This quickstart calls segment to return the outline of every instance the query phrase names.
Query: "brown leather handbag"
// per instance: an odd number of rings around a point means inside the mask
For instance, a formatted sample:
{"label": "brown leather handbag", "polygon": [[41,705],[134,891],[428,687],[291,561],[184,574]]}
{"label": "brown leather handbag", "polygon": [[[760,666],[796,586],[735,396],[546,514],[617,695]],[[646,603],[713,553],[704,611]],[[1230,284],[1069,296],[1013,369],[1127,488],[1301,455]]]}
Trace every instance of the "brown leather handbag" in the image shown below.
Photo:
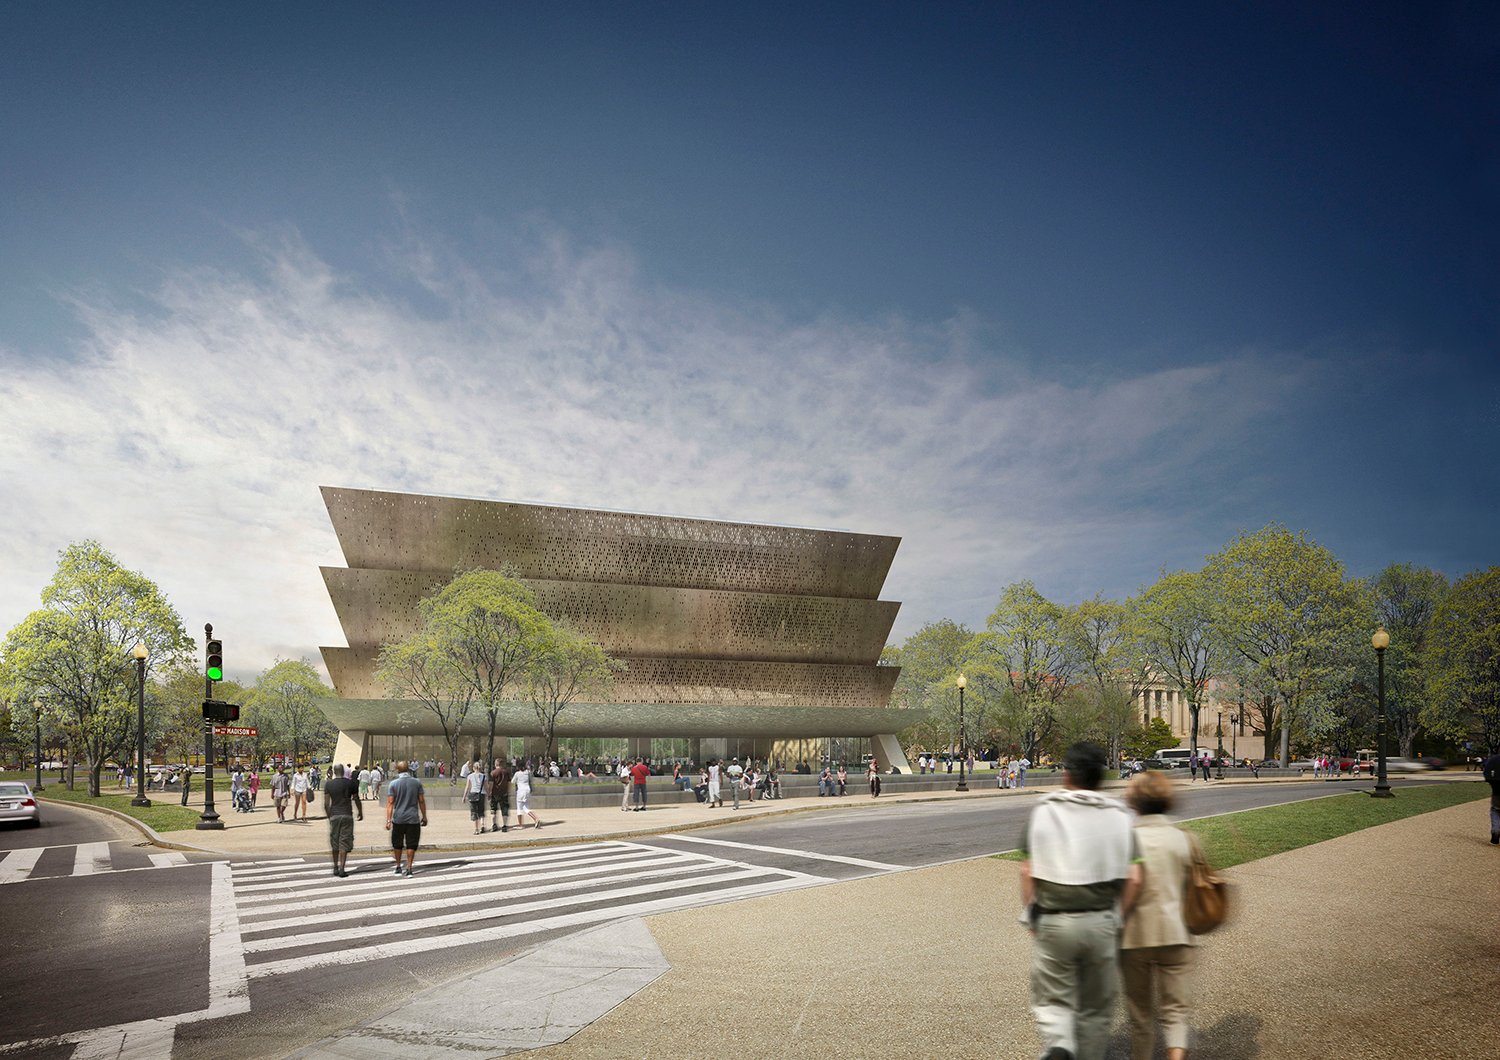
{"label": "brown leather handbag", "polygon": [[1188,833],[1191,854],[1182,900],[1183,919],[1190,933],[1200,935],[1212,932],[1227,920],[1230,906],[1230,884],[1217,874],[1209,863],[1196,836]]}

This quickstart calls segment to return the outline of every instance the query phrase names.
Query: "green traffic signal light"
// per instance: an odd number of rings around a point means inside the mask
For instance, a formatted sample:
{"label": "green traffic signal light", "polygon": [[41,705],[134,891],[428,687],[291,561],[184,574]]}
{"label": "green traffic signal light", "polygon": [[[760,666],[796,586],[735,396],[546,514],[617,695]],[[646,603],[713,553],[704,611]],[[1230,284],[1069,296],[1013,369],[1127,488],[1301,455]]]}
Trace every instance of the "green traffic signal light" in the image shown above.
{"label": "green traffic signal light", "polygon": [[209,640],[207,646],[207,653],[206,676],[213,681],[219,681],[223,680],[222,657],[222,642],[218,640]]}

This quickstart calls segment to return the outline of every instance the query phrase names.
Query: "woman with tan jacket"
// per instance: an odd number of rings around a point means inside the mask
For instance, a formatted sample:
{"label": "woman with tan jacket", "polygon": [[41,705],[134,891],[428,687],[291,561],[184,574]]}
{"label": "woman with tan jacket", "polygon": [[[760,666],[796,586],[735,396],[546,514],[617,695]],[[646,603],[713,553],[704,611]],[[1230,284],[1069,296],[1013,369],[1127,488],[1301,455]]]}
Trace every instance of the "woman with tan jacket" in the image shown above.
{"label": "woman with tan jacket", "polygon": [[1166,816],[1176,800],[1172,783],[1161,772],[1143,772],[1130,779],[1125,799],[1138,816],[1134,832],[1143,870],[1143,883],[1125,922],[1121,942],[1121,967],[1131,1035],[1131,1060],[1151,1060],[1157,1024],[1159,1019],[1169,1060],[1183,1060],[1187,1057],[1190,984],[1193,969],[1195,939],[1184,924],[1181,902],[1191,858],[1190,838]]}

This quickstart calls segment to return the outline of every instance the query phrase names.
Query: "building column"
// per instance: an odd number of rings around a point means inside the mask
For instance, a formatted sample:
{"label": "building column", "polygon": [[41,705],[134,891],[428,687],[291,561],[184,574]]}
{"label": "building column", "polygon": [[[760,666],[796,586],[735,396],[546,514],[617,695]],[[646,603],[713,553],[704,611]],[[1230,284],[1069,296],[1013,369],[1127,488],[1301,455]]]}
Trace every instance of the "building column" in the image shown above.
{"label": "building column", "polygon": [[888,773],[892,767],[899,768],[902,774],[908,774],[913,771],[895,734],[877,734],[870,737],[872,754],[874,755],[882,773]]}
{"label": "building column", "polygon": [[338,734],[333,761],[348,766],[357,766],[363,764],[363,752],[367,733],[363,731],[350,731],[346,732],[341,730]]}

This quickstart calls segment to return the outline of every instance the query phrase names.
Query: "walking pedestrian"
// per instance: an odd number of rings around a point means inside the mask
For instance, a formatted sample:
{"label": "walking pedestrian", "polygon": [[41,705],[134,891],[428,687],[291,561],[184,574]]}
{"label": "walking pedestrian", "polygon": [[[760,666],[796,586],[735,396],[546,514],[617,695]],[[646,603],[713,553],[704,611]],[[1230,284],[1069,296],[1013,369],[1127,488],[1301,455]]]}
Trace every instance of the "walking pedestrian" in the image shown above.
{"label": "walking pedestrian", "polygon": [[378,801],[381,797],[382,793],[382,788],[385,781],[385,776],[377,763],[370,771],[369,782],[372,797]]}
{"label": "walking pedestrian", "polygon": [[632,792],[635,812],[640,812],[646,808],[647,794],[647,781],[650,775],[650,769],[643,758],[638,758],[631,770]]}
{"label": "walking pedestrian", "polygon": [[508,832],[508,819],[510,812],[511,771],[505,758],[495,758],[489,777],[489,795],[492,818],[492,832]]}
{"label": "walking pedestrian", "polygon": [[1131,821],[1122,803],[1098,793],[1107,765],[1107,754],[1096,744],[1080,742],[1067,749],[1063,764],[1063,790],[1045,794],[1033,810],[1021,838],[1021,888],[1026,918],[1034,938],[1031,983],[1032,1012],[1043,1043],[1044,1060],[1103,1060],[1118,988],[1118,951],[1121,927],[1120,906],[1129,911],[1139,887],[1140,871],[1135,864]]}
{"label": "walking pedestrian", "polygon": [[484,834],[483,818],[485,810],[485,787],[488,778],[482,767],[482,762],[476,759],[468,769],[465,778],[466,796],[474,835]]}
{"label": "walking pedestrian", "polygon": [[180,772],[182,780],[180,803],[183,807],[187,806],[190,792],[193,769],[190,765],[184,764]]}
{"label": "walking pedestrian", "polygon": [[707,792],[705,801],[711,807],[722,807],[721,788],[722,779],[720,763],[718,759],[710,759],[707,768]]}
{"label": "walking pedestrian", "polygon": [[1026,785],[1026,772],[1030,768],[1031,763],[1024,753],[1015,764],[1015,787],[1019,789],[1024,789]]}
{"label": "walking pedestrian", "polygon": [[346,862],[354,841],[354,824],[355,814],[362,822],[363,816],[362,804],[357,798],[357,787],[353,781],[344,777],[344,766],[335,764],[331,768],[332,776],[327,782],[324,797],[329,825],[330,846],[334,875],[341,878],[347,877]]}
{"label": "walking pedestrian", "polygon": [[293,820],[307,821],[307,807],[309,786],[308,777],[304,770],[298,767],[291,777],[291,790],[293,802]]}
{"label": "walking pedestrian", "polygon": [[1151,772],[1134,776],[1127,787],[1126,802],[1137,815],[1133,829],[1143,879],[1135,901],[1126,918],[1121,943],[1121,969],[1130,1030],[1132,1060],[1151,1060],[1155,1047],[1156,1023],[1160,1023],[1168,1060],[1185,1060],[1188,1052],[1190,983],[1194,963],[1195,941],[1182,916],[1184,883],[1193,857],[1188,836],[1166,816],[1175,803],[1173,784],[1161,773]]}
{"label": "walking pedestrian", "polygon": [[741,787],[741,781],[744,772],[737,757],[734,757],[726,772],[732,795],[732,809],[739,810]]}
{"label": "walking pedestrian", "polygon": [[535,829],[540,830],[542,826],[540,819],[530,808],[529,801],[531,794],[532,777],[529,759],[514,773],[514,780],[516,791],[516,814],[518,821],[518,827],[524,828],[524,819],[529,816],[534,823]]}
{"label": "walking pedestrian", "polygon": [[1481,767],[1483,778],[1491,786],[1490,813],[1490,844],[1500,845],[1500,752],[1484,761]]}
{"label": "walking pedestrian", "polygon": [[878,797],[881,792],[881,778],[877,760],[872,757],[867,770],[867,777],[869,784],[870,793],[872,797]]}
{"label": "walking pedestrian", "polygon": [[621,808],[622,812],[630,812],[631,804],[633,782],[632,773],[632,763],[628,760],[622,760],[618,767],[617,775],[622,787],[622,795]]}
{"label": "walking pedestrian", "polygon": [[291,789],[291,779],[286,775],[284,765],[278,764],[272,780],[272,796],[279,823],[285,823],[285,812]]}
{"label": "walking pedestrian", "polygon": [[1210,781],[1210,770],[1213,760],[1212,753],[1205,752],[1200,760],[1203,778],[1206,783]]}
{"label": "walking pedestrian", "polygon": [[[421,828],[427,825],[428,821],[424,790],[421,781],[409,772],[407,761],[397,762],[397,777],[389,786],[386,805],[386,828],[390,831],[394,865],[394,875],[409,877],[413,875],[414,858],[420,844]],[[403,853],[405,862],[403,871]]]}
{"label": "walking pedestrian", "polygon": [[252,768],[249,774],[248,785],[250,803],[252,811],[256,808],[260,783],[259,771],[258,768]]}

